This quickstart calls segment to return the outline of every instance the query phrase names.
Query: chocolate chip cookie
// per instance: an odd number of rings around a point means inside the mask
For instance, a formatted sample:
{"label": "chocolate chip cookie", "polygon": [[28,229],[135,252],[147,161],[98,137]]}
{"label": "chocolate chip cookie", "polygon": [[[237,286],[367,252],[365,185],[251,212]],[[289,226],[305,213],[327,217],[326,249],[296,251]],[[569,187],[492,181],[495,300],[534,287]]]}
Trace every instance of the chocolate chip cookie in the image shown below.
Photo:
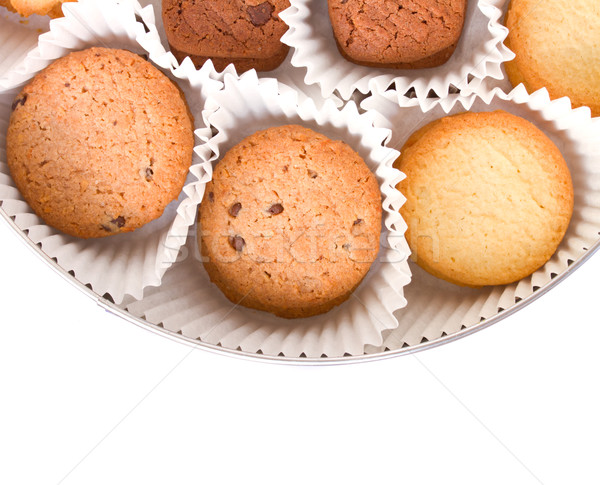
{"label": "chocolate chip cookie", "polygon": [[267,311],[286,318],[306,317],[326,312],[347,299],[365,276],[378,255],[382,213],[381,194],[375,177],[358,154],[343,141],[333,141],[323,135],[301,126],[289,125],[260,131],[246,138],[230,150],[216,166],[212,181],[207,184],[205,195],[199,211],[199,241],[205,267],[211,279],[232,302],[248,307]]}
{"label": "chocolate chip cookie", "polygon": [[193,122],[183,95],[174,83],[146,60],[131,52],[117,49],[93,48],[73,53],[56,61],[36,76],[15,99],[7,133],[7,161],[17,187],[36,213],[48,224],[68,234],[84,238],[101,237],[134,230],[160,216],[167,205],[179,195],[191,164],[193,144]]}

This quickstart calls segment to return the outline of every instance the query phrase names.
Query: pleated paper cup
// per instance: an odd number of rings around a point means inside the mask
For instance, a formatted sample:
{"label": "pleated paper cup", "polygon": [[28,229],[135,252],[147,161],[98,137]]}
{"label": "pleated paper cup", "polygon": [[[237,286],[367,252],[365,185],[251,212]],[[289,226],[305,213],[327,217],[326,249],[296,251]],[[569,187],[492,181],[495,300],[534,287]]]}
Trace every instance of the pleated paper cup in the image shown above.
{"label": "pleated paper cup", "polygon": [[448,115],[469,111],[473,112],[503,110],[527,119],[544,132],[560,149],[569,167],[573,180],[575,199],[573,216],[564,239],[551,259],[530,276],[510,285],[485,287],[477,289],[460,287],[436,278],[411,262],[410,266],[413,273],[412,284],[406,288],[407,307],[396,313],[400,325],[388,335],[381,346],[369,347],[368,352],[372,353],[412,346],[455,334],[493,317],[550,285],[552,280],[566,271],[571,264],[584,256],[600,238],[600,119],[592,119],[589,108],[572,109],[568,98],[551,101],[545,88],[529,96],[522,85],[507,94],[499,88],[480,87],[475,95],[465,98],[441,100],[432,106],[415,105],[413,100],[401,107],[397,94],[392,92],[377,93],[363,102],[362,106],[374,121],[375,126],[394,129],[390,146],[399,149],[413,132],[432,121]]}
{"label": "pleated paper cup", "polygon": [[[168,206],[160,218],[131,233],[117,235],[104,238],[83,240],[66,235],[45,224],[32,210],[17,190],[6,163],[6,133],[13,100],[24,85],[53,61],[74,51],[96,46],[127,49],[145,56],[180,86],[185,94],[191,111],[195,118],[196,135],[204,142],[212,135],[204,120],[207,113],[204,104],[209,94],[222,88],[222,83],[209,62],[200,70],[196,70],[190,61],[179,65],[173,55],[163,47],[154,24],[154,12],[151,6],[144,8],[135,0],[82,0],[62,6],[66,17],[50,21],[50,31],[40,36],[37,46],[16,62],[10,60],[11,68],[0,75],[0,200],[2,208],[41,250],[82,283],[90,287],[97,293],[118,302],[127,294],[141,298],[145,287],[159,285],[164,272],[176,259],[180,249],[185,243],[189,229],[195,221],[196,207],[202,195],[201,187],[210,179],[210,164],[196,155],[181,195]],[[0,35],[31,40],[31,32],[22,32],[23,26],[12,17],[4,24]],[[0,58],[5,59],[7,46],[0,45]]]}
{"label": "pleated paper cup", "polygon": [[48,30],[50,19],[47,17],[42,17],[35,15],[27,19],[23,19],[20,15],[9,11],[0,7],[0,78],[4,77],[10,70],[24,58],[28,51],[36,47],[39,34]]}
{"label": "pleated paper cup", "polygon": [[[258,73],[259,77],[264,78],[276,78],[285,85],[297,91],[301,97],[306,96],[311,98],[319,108],[325,101],[321,94],[321,91],[317,85],[313,85],[309,86],[304,83],[304,75],[302,71],[293,67],[290,63],[291,54],[288,54],[286,60],[275,70]],[[167,37],[162,18],[162,0],[140,0],[141,5],[152,5],[156,13],[155,23],[162,42],[164,46],[169,46]],[[328,99],[333,99],[337,106],[341,106],[343,103],[337,96],[332,96]],[[232,63],[225,71],[235,75],[235,67]]]}
{"label": "pleated paper cup", "polygon": [[160,288],[149,288],[141,301],[127,300],[121,306],[135,316],[187,337],[227,348],[274,356],[301,357],[336,357],[346,355],[362,355],[366,345],[382,345],[384,333],[398,327],[394,312],[405,306],[404,287],[411,280],[407,260],[409,251],[404,236],[406,227],[398,212],[405,199],[394,187],[404,176],[392,166],[399,153],[385,146],[390,133],[388,129],[376,129],[365,115],[360,115],[356,105],[350,102],[340,111],[331,100],[317,108],[310,98],[299,97],[295,90],[282,85],[273,79],[259,79],[254,71],[250,71],[238,78],[226,75],[224,90],[213,95],[207,102],[207,107],[215,110],[207,119],[217,134],[204,145],[201,154],[206,161],[215,162],[245,137],[261,129],[288,124],[300,124],[334,139],[342,139],[359,153],[376,176],[382,192],[383,221],[382,244],[377,261],[349,300],[323,315],[295,320],[282,319],[271,314],[234,305],[210,281],[198,256],[197,241],[188,240],[188,258],[170,268]]}
{"label": "pleated paper cup", "polygon": [[360,66],[345,59],[338,51],[329,18],[327,0],[291,0],[291,6],[279,15],[291,27],[281,40],[293,49],[292,66],[306,68],[305,83],[319,85],[323,96],[327,97],[337,91],[343,99],[350,99],[355,91],[366,94],[376,89],[381,93],[392,85],[402,95],[413,91],[418,100],[424,101],[429,96],[445,97],[456,90],[468,89],[470,81],[490,76],[497,79],[503,78],[500,66],[502,62],[512,59],[514,55],[502,43],[509,31],[499,22],[502,13],[499,7],[505,0],[469,0],[463,31],[459,43],[452,57],[443,65],[427,69],[405,70],[388,69]]}

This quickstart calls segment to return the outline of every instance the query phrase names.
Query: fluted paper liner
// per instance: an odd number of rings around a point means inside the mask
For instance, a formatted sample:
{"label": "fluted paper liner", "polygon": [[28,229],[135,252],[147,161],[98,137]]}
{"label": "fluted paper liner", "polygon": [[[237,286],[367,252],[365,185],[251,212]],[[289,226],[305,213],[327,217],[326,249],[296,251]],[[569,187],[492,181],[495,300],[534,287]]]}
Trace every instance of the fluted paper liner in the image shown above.
{"label": "fluted paper liner", "polygon": [[[165,271],[176,259],[180,249],[186,240],[189,228],[195,221],[196,207],[202,195],[201,187],[210,179],[210,164],[196,156],[179,199],[171,203],[160,218],[131,233],[116,235],[104,238],[83,240],[66,235],[46,225],[31,209],[16,189],[6,163],[6,134],[12,101],[25,83],[53,61],[73,51],[95,46],[122,48],[144,55],[179,85],[184,92],[195,119],[196,134],[203,142],[212,135],[204,120],[204,103],[208,93],[221,89],[222,83],[210,62],[197,71],[189,60],[179,65],[173,55],[162,46],[154,22],[154,12],[151,6],[143,8],[134,0],[105,0],[101,2],[90,0],[82,0],[62,6],[66,17],[50,21],[50,31],[40,36],[38,45],[16,64],[12,60],[10,69],[0,74],[0,199],[3,209],[28,236],[49,256],[56,259],[58,264],[100,295],[110,295],[115,302],[120,302],[126,294],[141,297],[145,286],[158,286]],[[25,36],[26,42],[31,40],[30,33],[23,33],[22,24],[7,18],[0,36]]]}
{"label": "fluted paper liner", "polygon": [[27,52],[36,47],[39,34],[48,30],[50,19],[47,17],[42,17],[35,15],[25,19],[15,13],[9,11],[0,7],[0,78],[10,71],[13,66],[20,62]]}
{"label": "fluted paper liner", "polygon": [[452,57],[444,64],[434,68],[411,70],[384,69],[357,65],[345,59],[338,51],[329,18],[326,0],[291,0],[291,6],[279,15],[290,26],[289,30],[281,39],[294,50],[291,65],[308,69],[304,80],[308,85],[318,83],[325,98],[338,91],[343,99],[349,99],[356,90],[366,94],[376,89],[382,92],[392,85],[403,94],[413,88],[418,99],[425,103],[431,90],[439,97],[448,96],[452,86],[459,89],[467,89],[472,78],[482,79],[488,76],[498,79],[502,78],[500,64],[515,57],[502,43],[509,31],[499,22],[502,13],[500,7],[506,0],[470,0],[460,41]]}
{"label": "fluted paper liner", "polygon": [[412,103],[392,92],[378,93],[364,101],[362,106],[373,119],[376,127],[395,128],[389,146],[400,149],[412,132],[428,123],[441,117],[466,111],[490,111],[501,109],[529,120],[539,128],[558,146],[566,160],[572,175],[575,197],[574,211],[568,231],[553,257],[541,268],[530,276],[516,283],[504,286],[483,287],[479,289],[463,288],[433,277],[412,262],[413,281],[406,289],[407,307],[396,314],[400,325],[389,334],[381,346],[368,348],[369,353],[415,345],[458,332],[508,309],[517,302],[530,296],[566,270],[572,263],[580,258],[599,240],[600,228],[600,118],[592,119],[588,108],[572,109],[568,98],[551,101],[545,89],[528,95],[522,84],[507,94],[499,88],[492,89],[480,86],[475,96],[457,99],[445,99],[426,109]]}
{"label": "fluted paper liner", "polygon": [[381,188],[383,204],[383,229],[379,256],[364,280],[349,299],[326,314],[309,318],[293,320],[282,319],[268,313],[237,306],[230,302],[209,279],[198,257],[196,241],[188,240],[188,258],[169,269],[160,288],[148,288],[142,301],[126,300],[122,306],[134,315],[188,337],[228,348],[273,355],[319,357],[323,356],[362,355],[366,344],[382,345],[382,332],[396,328],[398,322],[392,313],[405,306],[404,286],[411,280],[407,262],[408,248],[404,236],[406,227],[398,212],[405,199],[394,187],[404,176],[391,166],[399,153],[384,146],[390,132],[385,129],[376,129],[365,115],[359,115],[356,105],[350,101],[341,112],[331,100],[318,109],[310,99],[298,97],[296,92],[272,79],[258,79],[255,72],[251,71],[238,78],[226,74],[224,90],[213,95],[207,102],[207,109],[216,108],[207,121],[219,132],[202,147],[206,150],[198,153],[206,160],[215,161],[243,138],[260,129],[292,123],[301,124],[322,133],[331,138],[344,140],[359,153],[376,176]]}

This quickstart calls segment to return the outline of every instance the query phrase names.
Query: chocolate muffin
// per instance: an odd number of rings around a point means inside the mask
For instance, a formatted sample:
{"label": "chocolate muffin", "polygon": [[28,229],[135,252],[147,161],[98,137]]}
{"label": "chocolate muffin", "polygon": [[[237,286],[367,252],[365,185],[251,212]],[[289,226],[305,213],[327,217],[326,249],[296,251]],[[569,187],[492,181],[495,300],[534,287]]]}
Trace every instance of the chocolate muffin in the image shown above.
{"label": "chocolate muffin", "polygon": [[330,18],[339,51],[345,58],[357,64],[374,67],[405,69],[426,68],[438,66],[446,62],[452,55],[458,43],[463,27],[467,4],[467,0],[371,0],[367,2],[363,0],[328,0]]}
{"label": "chocolate muffin", "polygon": [[273,70],[281,64],[287,55],[289,47],[279,41],[288,28],[279,17],[279,13],[290,6],[289,0],[163,0],[162,7],[163,20],[169,44],[173,53],[180,62],[189,56],[197,67],[201,67],[207,59],[211,59],[216,69],[221,71],[232,62],[239,73],[252,69],[263,71]]}

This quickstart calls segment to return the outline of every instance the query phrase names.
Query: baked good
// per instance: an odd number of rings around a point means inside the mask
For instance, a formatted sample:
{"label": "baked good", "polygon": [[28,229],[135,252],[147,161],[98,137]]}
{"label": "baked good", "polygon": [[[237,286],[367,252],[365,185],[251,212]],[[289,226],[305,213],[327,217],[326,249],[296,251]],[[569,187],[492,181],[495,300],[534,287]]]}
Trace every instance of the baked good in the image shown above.
{"label": "baked good", "polygon": [[512,0],[509,6],[505,22],[510,31],[505,44],[517,55],[514,60],[506,63],[506,71],[513,86],[523,83],[529,92],[546,87],[552,99],[568,96],[574,107],[589,106],[593,116],[600,116],[600,2],[596,0],[547,0],[540,4],[538,0]]}
{"label": "baked good", "polygon": [[328,0],[329,14],[338,49],[343,56],[352,62],[366,66],[405,69],[426,68],[438,66],[446,62],[452,55],[458,43],[463,27],[467,4],[467,0],[410,0],[401,2],[385,0]]}
{"label": "baked good", "polygon": [[147,61],[133,53],[119,49],[93,48],[70,54],[54,62],[31,81],[15,99],[7,133],[7,160],[15,184],[31,207],[48,224],[68,234],[84,238],[99,237],[133,230],[160,216],[165,208],[181,191],[192,159],[193,139],[193,125],[184,97],[175,84]]}
{"label": "baked good", "polygon": [[367,273],[378,252],[381,227],[381,195],[376,179],[359,155],[343,141],[332,141],[323,135],[301,126],[289,125],[260,131],[246,138],[227,152],[215,168],[212,181],[207,184],[204,198],[199,210],[199,240],[205,268],[211,279],[233,303],[267,311],[286,318],[306,317],[326,312],[347,299]]}
{"label": "baked good", "polygon": [[503,111],[476,113],[465,113],[436,120],[414,133],[405,144],[395,165],[407,176],[397,187],[408,199],[400,211],[408,226],[406,237],[412,251],[412,258],[422,267],[435,276],[460,285],[476,286],[509,284],[530,275],[545,263],[554,254],[568,227],[573,208],[573,187],[568,167],[559,150],[543,132],[526,120]]}
{"label": "baked good", "polygon": [[68,2],[77,1],[75,0],[0,0],[0,5],[18,13],[23,16],[27,17],[33,14],[44,15],[48,15],[53,18],[59,17],[63,16],[62,9],[62,4]]}
{"label": "baked good", "polygon": [[273,70],[282,63],[288,53],[289,47],[279,41],[288,28],[279,17],[279,13],[290,6],[289,0],[163,0],[162,5],[163,21],[169,44],[173,53],[180,62],[188,55],[197,67],[201,67],[207,59],[211,59],[216,69],[221,71],[232,62],[239,73],[252,69],[263,71]]}

